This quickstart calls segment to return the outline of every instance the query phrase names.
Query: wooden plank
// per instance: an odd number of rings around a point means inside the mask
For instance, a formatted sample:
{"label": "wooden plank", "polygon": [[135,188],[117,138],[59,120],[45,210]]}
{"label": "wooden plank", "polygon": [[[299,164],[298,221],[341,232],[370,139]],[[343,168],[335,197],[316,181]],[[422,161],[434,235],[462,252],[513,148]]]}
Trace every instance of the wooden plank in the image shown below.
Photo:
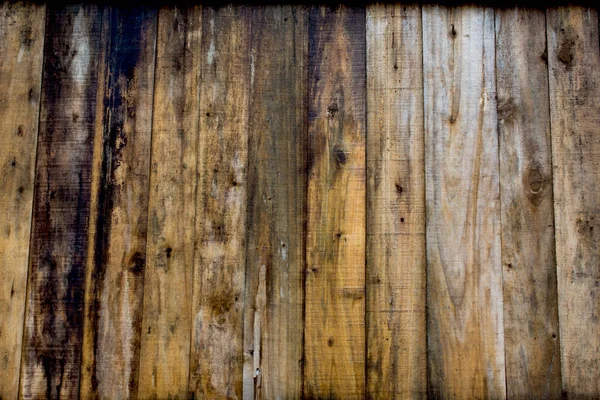
{"label": "wooden plank", "polygon": [[554,171],[554,181],[556,236],[562,376],[562,387],[565,398],[600,398],[600,271],[598,267],[600,260],[599,236],[600,232],[600,192],[597,185],[600,175],[600,63],[597,10],[574,6],[547,10],[547,26],[552,138],[552,156]]}
{"label": "wooden plank", "polygon": [[249,89],[251,77],[250,50],[250,8],[232,5],[224,7],[208,7],[203,10],[202,50],[201,60],[202,80],[200,99],[199,177],[197,198],[196,241],[194,267],[192,347],[190,365],[190,392],[200,398],[241,398],[243,382],[243,317],[246,246],[247,155],[248,141],[248,119]]}
{"label": "wooden plank", "polygon": [[342,6],[335,8],[322,6],[311,8],[309,24],[309,93],[308,130],[309,134],[307,216],[307,259],[305,319],[305,346],[304,395],[309,398],[363,398],[365,393],[365,231],[366,220],[365,111],[365,62],[366,58],[365,9]]}
{"label": "wooden plank", "polygon": [[308,8],[301,6],[267,6],[255,8],[252,13],[251,64],[249,120],[248,215],[244,328],[244,383],[243,398],[248,399],[298,399],[302,397],[303,310],[305,254],[306,161],[307,142],[306,119],[307,104]]}
{"label": "wooden plank", "polygon": [[33,215],[29,279],[21,375],[21,395],[26,398],[73,398],[78,396],[83,325],[84,284],[88,238],[87,229],[90,210],[90,194],[96,98],[97,89],[96,78],[100,49],[101,13],[96,6],[72,6],[48,9],[44,58],[44,65]]}
{"label": "wooden plank", "polygon": [[186,398],[188,388],[191,322],[191,298],[194,245],[194,228],[199,105],[201,7],[184,8],[165,8],[160,10],[159,17],[157,59],[153,117],[151,183],[150,194],[147,263],[145,278],[144,314],[140,368],[140,398]]}
{"label": "wooden plank", "polygon": [[105,9],[103,21],[102,64],[99,68],[99,97],[92,192],[92,214],[90,218],[88,261],[86,280],[84,335],[80,392],[82,398],[128,398],[137,395],[139,356],[147,230],[149,166],[156,30],[156,11],[142,8],[112,8]]}
{"label": "wooden plank", "polygon": [[426,323],[425,204],[423,111],[422,40],[422,18],[420,6],[388,5],[379,4],[367,6],[367,261],[367,396],[372,399],[421,398],[426,397]]}
{"label": "wooden plank", "polygon": [[471,7],[449,7],[428,5],[423,8],[425,146],[426,150],[427,268],[429,395],[434,398],[505,398],[505,366],[504,357],[499,183],[496,102],[494,67],[494,12],[491,8]]}
{"label": "wooden plank", "polygon": [[502,221],[502,249],[505,344],[507,394],[509,398],[561,398],[560,353],[558,335],[558,305],[557,301],[551,152],[545,12],[541,10],[512,8],[496,10],[496,63]]}
{"label": "wooden plank", "polygon": [[0,398],[17,398],[18,392],[26,293],[31,219],[33,203],[34,176],[38,127],[45,21],[45,6],[41,5],[4,2],[0,7],[0,95],[0,130],[2,137],[0,146],[0,262]]}

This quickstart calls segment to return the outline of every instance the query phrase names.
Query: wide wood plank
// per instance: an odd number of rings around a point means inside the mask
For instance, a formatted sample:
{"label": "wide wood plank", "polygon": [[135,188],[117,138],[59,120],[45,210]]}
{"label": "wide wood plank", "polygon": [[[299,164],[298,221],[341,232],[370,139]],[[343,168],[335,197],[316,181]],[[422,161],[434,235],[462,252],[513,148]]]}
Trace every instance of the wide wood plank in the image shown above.
{"label": "wide wood plank", "polygon": [[246,221],[249,87],[251,79],[250,46],[250,9],[242,6],[206,7],[203,12],[200,111],[199,172],[197,203],[196,247],[194,264],[193,315],[190,385],[190,392],[200,398],[241,398],[243,382],[243,319],[246,249]]}
{"label": "wide wood plank", "polygon": [[548,32],[548,50],[552,137],[552,157],[554,169],[554,183],[556,234],[556,252],[558,276],[559,311],[563,393],[568,398],[600,398],[600,270],[598,266],[600,262],[600,191],[597,186],[600,179],[600,56],[598,30],[598,11],[593,9],[574,6],[547,10]]}
{"label": "wide wood plank", "polygon": [[509,398],[561,398],[560,353],[558,335],[558,305],[557,301],[550,129],[545,11],[540,10],[511,8],[496,10],[496,68],[498,99],[498,114],[502,224],[502,249],[505,343],[507,393]]}
{"label": "wide wood plank", "polygon": [[79,391],[80,364],[83,330],[84,285],[88,239],[87,231],[90,208],[92,158],[95,127],[97,83],[96,78],[100,49],[101,13],[96,6],[72,6],[59,8],[49,7],[44,55],[44,65],[33,217],[29,280],[21,375],[21,395],[26,398],[77,398]]}
{"label": "wide wood plank", "polygon": [[426,396],[426,351],[425,284],[426,280],[425,247],[425,198],[423,132],[422,20],[421,6],[387,5],[378,4],[367,7],[367,201],[367,385],[368,397],[373,399],[420,398]]}
{"label": "wide wood plank", "polygon": [[309,93],[308,126],[309,137],[307,213],[307,256],[305,322],[305,375],[304,395],[309,398],[363,398],[365,393],[365,229],[366,222],[365,109],[365,62],[366,56],[365,9],[342,6],[335,8],[321,6],[311,8],[309,24]]}
{"label": "wide wood plank", "polygon": [[305,256],[306,161],[307,141],[306,120],[307,104],[308,8],[303,6],[267,6],[255,8],[252,12],[251,61],[249,120],[248,214],[244,327],[244,385],[243,398],[248,399],[298,399],[302,397],[303,310]]}
{"label": "wide wood plank", "polygon": [[119,9],[113,6],[104,11],[101,65],[99,69],[99,86],[93,180],[85,302],[84,341],[82,351],[82,373],[80,391],[82,398],[128,398],[137,395],[139,358],[147,227],[149,166],[156,30],[156,11],[138,8]]}
{"label": "wide wood plank", "polygon": [[142,329],[142,346],[140,363],[139,398],[186,398],[188,389],[191,322],[192,278],[194,246],[194,230],[199,101],[201,16],[201,7],[184,8],[165,8],[160,10],[159,18],[152,137],[152,155],[147,257],[147,263],[144,286],[144,313]]}
{"label": "wide wood plank", "polygon": [[0,5],[0,211],[0,398],[17,398],[21,355],[28,266],[30,230],[33,201],[34,176],[38,127],[45,21],[45,6],[41,5],[6,2]]}
{"label": "wide wood plank", "polygon": [[500,231],[500,213],[494,49],[494,12],[491,8],[471,7],[449,7],[428,5],[423,7],[424,113],[425,120],[427,232],[427,274],[429,393],[432,398],[505,398],[505,378]]}

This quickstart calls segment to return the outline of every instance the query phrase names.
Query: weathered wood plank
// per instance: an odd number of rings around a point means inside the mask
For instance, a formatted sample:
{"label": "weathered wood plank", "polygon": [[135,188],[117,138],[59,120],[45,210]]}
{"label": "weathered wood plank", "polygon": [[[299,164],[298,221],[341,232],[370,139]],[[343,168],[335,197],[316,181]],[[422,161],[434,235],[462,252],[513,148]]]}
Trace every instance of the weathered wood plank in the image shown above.
{"label": "weathered wood plank", "polygon": [[509,398],[561,398],[560,353],[558,335],[558,305],[557,301],[550,129],[545,11],[541,10],[512,8],[496,10],[496,63],[502,221],[502,251],[506,371],[507,393]]}
{"label": "weathered wood plank", "polygon": [[201,13],[201,7],[191,7],[186,9],[172,8],[161,9],[159,15],[158,40],[152,135],[152,156],[147,257],[147,264],[144,287],[144,318],[143,322],[139,398],[160,398],[187,397],[189,370],[193,257],[194,251],[194,231],[199,104]]}
{"label": "weathered wood plank", "polygon": [[244,399],[298,399],[302,397],[303,319],[305,252],[306,162],[307,140],[306,122],[307,102],[308,8],[303,6],[269,6],[255,8],[252,12],[250,99],[249,121],[248,214],[244,327]]}
{"label": "weathered wood plank", "polygon": [[99,93],[92,193],[92,212],[90,221],[85,303],[84,334],[80,391],[82,398],[128,398],[137,396],[139,355],[141,328],[148,206],[149,157],[150,153],[156,31],[156,11],[142,8],[120,8],[112,7],[105,10],[103,20],[102,63],[99,67]]}
{"label": "weathered wood plank", "polygon": [[308,159],[307,228],[307,271],[306,275],[304,395],[309,398],[363,398],[365,393],[365,229],[366,222],[365,111],[365,62],[366,56],[365,9],[342,6],[335,8],[322,6],[311,8],[309,24],[309,100],[308,123],[309,140]]}
{"label": "weathered wood plank", "polygon": [[425,146],[426,150],[427,270],[429,393],[432,398],[505,398],[505,367],[504,358],[500,213],[496,103],[494,64],[494,12],[491,8],[471,7],[450,8],[442,6],[425,5],[423,9]]}
{"label": "weathered wood plank", "polygon": [[552,142],[552,156],[554,171],[554,198],[556,236],[562,375],[562,387],[566,398],[600,398],[600,270],[598,266],[600,262],[600,191],[597,184],[600,179],[600,60],[597,10],[573,6],[547,10],[547,22]]}
{"label": "weathered wood plank", "polygon": [[190,392],[201,398],[241,398],[243,382],[243,316],[246,249],[246,224],[248,124],[249,91],[251,76],[250,51],[250,9],[242,6],[208,7],[203,9],[202,49],[202,79],[200,103],[199,176],[197,202],[196,248],[194,266],[192,350],[190,364]]}
{"label": "weathered wood plank", "polygon": [[419,398],[426,396],[426,312],[425,215],[425,197],[423,132],[422,22],[421,6],[388,5],[378,4],[367,7],[367,242],[367,396],[374,399]]}
{"label": "weathered wood plank", "polygon": [[32,211],[41,81],[45,22],[45,6],[41,5],[6,2],[0,5],[0,130],[1,134],[0,145],[0,228],[0,398],[17,398],[19,381],[28,266],[31,219]]}
{"label": "weathered wood plank", "polygon": [[101,12],[94,6],[67,6],[63,8],[49,8],[47,17],[43,79],[32,231],[29,280],[21,375],[21,394],[26,398],[74,398],[78,396],[83,328],[84,282],[86,265],[87,229],[90,210],[90,194],[95,115],[97,62],[100,51]]}

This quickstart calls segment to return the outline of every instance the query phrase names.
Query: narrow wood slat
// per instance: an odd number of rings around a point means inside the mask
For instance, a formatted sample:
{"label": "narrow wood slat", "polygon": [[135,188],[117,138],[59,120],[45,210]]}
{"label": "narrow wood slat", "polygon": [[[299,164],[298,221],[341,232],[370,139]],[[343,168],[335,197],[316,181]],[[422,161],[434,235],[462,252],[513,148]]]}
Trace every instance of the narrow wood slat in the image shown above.
{"label": "narrow wood slat", "polygon": [[574,6],[547,10],[552,144],[552,155],[554,170],[554,181],[556,236],[562,376],[562,388],[566,398],[599,398],[600,393],[600,270],[598,266],[600,261],[600,191],[597,186],[600,178],[600,59],[597,10]]}
{"label": "narrow wood slat", "polygon": [[147,258],[147,263],[144,286],[144,314],[142,328],[142,346],[140,359],[139,398],[187,397],[189,373],[193,257],[194,251],[194,230],[198,129],[200,64],[201,7],[184,8],[165,8],[160,10],[159,17],[152,136],[152,155]]}
{"label": "narrow wood slat", "polygon": [[504,358],[500,213],[496,103],[494,64],[494,12],[491,8],[471,7],[449,7],[428,5],[423,8],[425,146],[426,150],[427,262],[429,393],[433,398],[505,398],[505,365]]}
{"label": "narrow wood slat", "polygon": [[305,372],[304,395],[309,398],[363,398],[365,393],[365,256],[366,195],[365,150],[365,62],[366,56],[365,9],[342,6],[335,8],[321,6],[311,8],[309,24],[309,96],[308,127],[309,137],[307,215],[307,256],[305,322]]}
{"label": "narrow wood slat", "polygon": [[545,14],[542,10],[512,8],[496,10],[496,74],[497,78],[502,220],[502,250],[507,393],[509,398],[561,398],[560,353],[558,335],[558,305],[557,301],[550,129]]}
{"label": "narrow wood slat", "polygon": [[427,379],[426,375],[425,238],[425,197],[423,131],[422,21],[421,6],[387,5],[378,4],[367,7],[367,219],[367,396],[374,399],[421,398],[426,396]]}
{"label": "narrow wood slat", "polygon": [[33,202],[34,178],[40,97],[45,21],[45,5],[4,2],[0,7],[0,208],[0,398],[17,398],[19,381],[28,266],[30,231]]}
{"label": "narrow wood slat", "polygon": [[142,317],[143,283],[146,253],[149,166],[156,31],[156,11],[142,8],[119,9],[113,6],[104,11],[101,65],[99,69],[99,88],[92,193],[85,303],[84,338],[82,353],[82,373],[80,391],[82,398],[128,398],[137,395],[140,338]]}
{"label": "narrow wood slat", "polygon": [[199,175],[197,202],[196,234],[197,246],[195,251],[193,293],[193,323],[190,374],[190,392],[200,398],[241,398],[243,382],[243,317],[246,244],[247,158],[248,138],[248,109],[251,74],[250,53],[250,9],[242,6],[204,7],[203,14],[200,110]]}
{"label": "narrow wood slat", "polygon": [[306,161],[307,141],[306,120],[307,104],[308,8],[303,6],[265,6],[252,10],[251,62],[249,120],[248,214],[244,327],[244,399],[298,399],[302,397],[303,317],[305,253]]}
{"label": "narrow wood slat", "polygon": [[44,54],[44,65],[33,217],[29,280],[21,375],[21,395],[26,398],[74,398],[78,396],[83,325],[84,288],[88,238],[87,229],[90,211],[91,177],[97,85],[96,78],[100,49],[101,13],[96,6],[72,6],[59,8],[49,7]]}

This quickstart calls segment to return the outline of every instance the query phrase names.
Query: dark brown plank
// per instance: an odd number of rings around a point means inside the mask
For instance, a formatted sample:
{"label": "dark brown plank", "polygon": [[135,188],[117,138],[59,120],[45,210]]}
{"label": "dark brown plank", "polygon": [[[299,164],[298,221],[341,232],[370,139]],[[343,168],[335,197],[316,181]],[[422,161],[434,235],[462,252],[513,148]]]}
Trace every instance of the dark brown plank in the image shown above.
{"label": "dark brown plank", "polygon": [[306,158],[307,144],[306,119],[307,92],[308,8],[301,6],[269,6],[255,8],[252,13],[252,34],[249,125],[248,212],[244,340],[244,399],[297,399],[302,397],[303,308],[305,252]]}
{"label": "dark brown plank", "polygon": [[82,372],[80,393],[82,398],[128,398],[137,395],[137,387],[147,228],[149,166],[157,11],[147,9],[110,7],[104,11],[101,64],[99,68],[99,89],[91,209],[85,303],[84,338],[82,353]]}
{"label": "dark brown plank", "polygon": [[250,53],[250,8],[241,6],[203,8],[201,70],[202,78],[200,102],[199,178],[196,201],[196,244],[194,266],[193,310],[194,314],[190,368],[190,392],[201,398],[241,398],[243,382],[243,316],[246,249],[247,152],[248,142],[248,109],[251,74]]}
{"label": "dark brown plank", "polygon": [[83,326],[84,285],[88,239],[87,230],[90,211],[91,176],[97,84],[96,78],[100,48],[101,13],[96,6],[49,7],[44,56],[44,66],[32,232],[30,268],[21,378],[21,394],[26,398],[74,398],[78,397]]}
{"label": "dark brown plank", "polygon": [[366,58],[365,9],[342,6],[334,8],[323,6],[311,8],[309,24],[309,96],[308,129],[309,135],[307,217],[307,264],[306,279],[304,395],[309,398],[362,398],[365,393],[365,238],[366,215],[365,114],[365,62]]}

